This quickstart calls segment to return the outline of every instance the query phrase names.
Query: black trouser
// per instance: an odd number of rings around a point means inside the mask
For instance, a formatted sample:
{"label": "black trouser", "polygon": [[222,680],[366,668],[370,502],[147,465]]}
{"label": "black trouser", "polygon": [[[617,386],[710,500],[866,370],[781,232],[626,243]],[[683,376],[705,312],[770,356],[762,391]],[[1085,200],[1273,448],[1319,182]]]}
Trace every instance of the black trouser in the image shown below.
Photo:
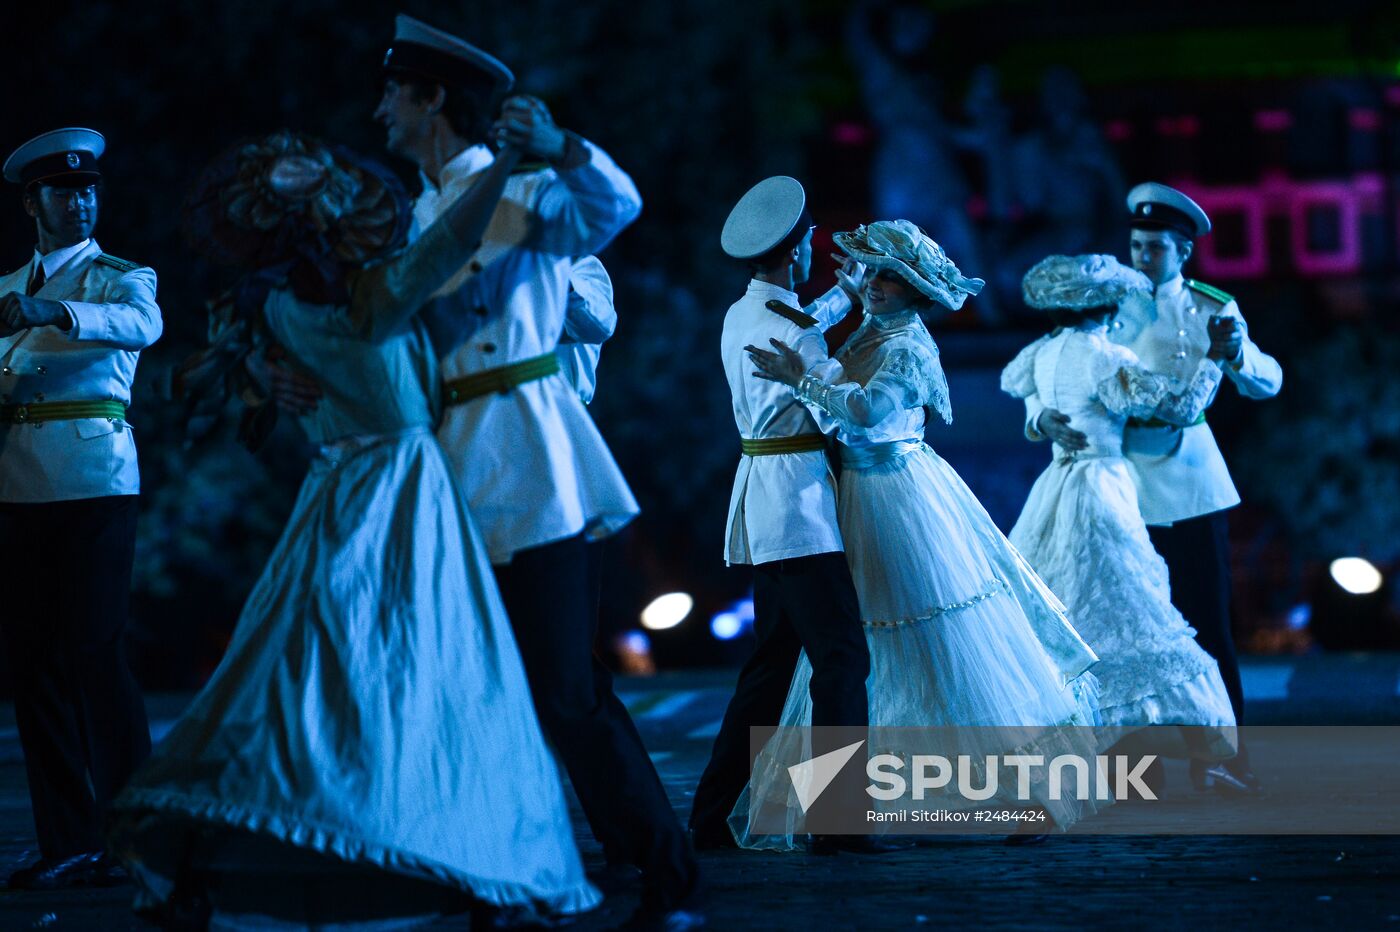
{"label": "black trouser", "polygon": [[127,664],[123,648],[138,509],[137,496],[114,496],[38,504],[0,503],[0,566],[4,575],[5,606],[0,616],[14,687],[17,725],[25,757],[29,789],[41,854],[48,859],[101,850],[104,809],[150,752],[148,723],[139,690]]}
{"label": "black trouser", "polygon": [[[865,726],[869,723],[866,683],[870,662],[855,591],[844,553],[832,552],[754,565],[754,652],[743,668],[695,796],[689,825],[699,836],[722,837],[728,834],[727,820],[749,779],[752,765],[750,727],[778,724],[801,650],[805,650],[813,668],[810,689],[813,726]],[[813,746],[814,755],[827,750]]]}
{"label": "black trouser", "polygon": [[[1195,629],[1197,643],[1217,662],[1238,724],[1243,724],[1243,697],[1240,673],[1232,636],[1230,610],[1232,588],[1228,542],[1228,523],[1225,511],[1218,511],[1162,527],[1150,526],[1149,533],[1153,546],[1168,565],[1172,603]],[[1242,744],[1239,754],[1230,766],[1248,767]]]}
{"label": "black trouser", "polygon": [[542,728],[562,760],[594,834],[610,855],[623,857],[643,871],[648,897],[663,907],[678,904],[694,891],[699,873],[692,851],[632,720],[613,691],[611,674],[592,652],[597,623],[596,596],[591,594],[586,544],[581,536],[516,553],[509,564],[495,567],[496,578],[511,621]]}

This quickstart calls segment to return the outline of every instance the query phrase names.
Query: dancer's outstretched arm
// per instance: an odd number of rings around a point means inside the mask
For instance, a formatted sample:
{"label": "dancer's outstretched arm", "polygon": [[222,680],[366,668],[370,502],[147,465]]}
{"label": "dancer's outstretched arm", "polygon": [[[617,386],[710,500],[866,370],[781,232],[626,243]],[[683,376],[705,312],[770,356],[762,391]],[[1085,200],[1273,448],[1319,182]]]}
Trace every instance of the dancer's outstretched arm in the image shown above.
{"label": "dancer's outstretched arm", "polygon": [[411,245],[387,261],[352,273],[350,280],[351,296],[350,319],[366,338],[377,341],[396,331],[422,308],[432,294],[446,282],[478,249],[487,226],[503,193],[511,171],[519,161],[520,151],[509,146],[497,154],[493,164],[482,173],[481,179],[462,195]]}

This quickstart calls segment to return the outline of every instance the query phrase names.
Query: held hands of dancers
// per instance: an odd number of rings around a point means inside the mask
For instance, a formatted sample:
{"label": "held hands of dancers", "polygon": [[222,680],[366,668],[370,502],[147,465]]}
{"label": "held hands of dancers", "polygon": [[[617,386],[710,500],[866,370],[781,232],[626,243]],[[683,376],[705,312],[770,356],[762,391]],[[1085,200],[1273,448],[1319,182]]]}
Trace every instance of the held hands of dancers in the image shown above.
{"label": "held hands of dancers", "polygon": [[1216,314],[1209,319],[1207,326],[1210,342],[1210,347],[1207,353],[1208,358],[1217,362],[1235,364],[1239,362],[1243,349],[1243,335],[1235,319],[1224,315]]}
{"label": "held hands of dancers", "polygon": [[752,373],[754,377],[781,383],[796,388],[806,371],[807,367],[801,356],[782,341],[774,338],[769,341],[776,348],[777,352],[772,352],[760,349],[750,344],[744,347],[759,370]]}
{"label": "held hands of dancers", "polygon": [[25,295],[19,292],[12,292],[0,299],[0,336],[8,336],[21,330],[44,326],[54,326],[67,331],[71,326],[69,314],[62,302]]}
{"label": "held hands of dancers", "polygon": [[490,137],[500,147],[507,150],[513,148],[528,156],[547,160],[559,169],[577,168],[589,160],[588,150],[573,136],[558,127],[544,102],[529,95],[514,95],[503,103],[501,113],[491,130]]}

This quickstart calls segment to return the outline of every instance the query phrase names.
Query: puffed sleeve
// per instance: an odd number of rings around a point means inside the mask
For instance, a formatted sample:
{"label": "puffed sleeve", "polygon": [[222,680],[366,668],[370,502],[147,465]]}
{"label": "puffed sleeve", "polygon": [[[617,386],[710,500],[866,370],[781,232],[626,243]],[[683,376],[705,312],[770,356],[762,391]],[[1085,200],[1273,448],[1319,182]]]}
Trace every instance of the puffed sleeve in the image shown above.
{"label": "puffed sleeve", "polygon": [[100,303],[69,301],[62,302],[71,314],[74,324],[68,333],[73,341],[105,343],[127,351],[139,351],[155,343],[164,329],[156,297],[156,274],[150,267],[139,267],[123,274],[106,287],[105,300]]}
{"label": "puffed sleeve", "polygon": [[1221,378],[1220,366],[1204,358],[1186,385],[1173,393],[1170,378],[1146,370],[1135,362],[1123,365],[1096,385],[1096,396],[1108,410],[1124,416],[1145,419],[1154,418],[1180,426],[1191,425],[1206,408],[1213,397]]}
{"label": "puffed sleeve", "polygon": [[1024,399],[1036,393],[1034,374],[1035,359],[1039,351],[1050,339],[1048,335],[1040,338],[1021,350],[1017,355],[1003,370],[1000,380],[1000,387],[1002,391],[1016,398]]}

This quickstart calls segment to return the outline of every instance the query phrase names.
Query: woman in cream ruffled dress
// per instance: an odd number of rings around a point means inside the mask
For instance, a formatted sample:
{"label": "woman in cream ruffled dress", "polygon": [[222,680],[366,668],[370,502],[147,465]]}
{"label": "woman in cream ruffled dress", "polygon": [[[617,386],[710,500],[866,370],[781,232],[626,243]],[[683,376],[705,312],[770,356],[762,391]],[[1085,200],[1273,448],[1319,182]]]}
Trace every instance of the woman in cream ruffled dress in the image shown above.
{"label": "woman in cream ruffled dress", "polygon": [[1027,304],[1049,312],[1058,330],[1026,347],[1002,373],[1001,388],[1019,399],[1034,393],[1068,416],[1089,441],[1085,449],[1073,452],[1054,446],[1054,460],[1036,481],[1010,539],[1068,607],[1074,626],[1101,658],[1094,671],[1100,682],[1100,712],[1105,722],[1101,742],[1105,748],[1149,725],[1201,726],[1182,729],[1157,728],[1134,737],[1133,750],[1210,761],[1235,754],[1234,717],[1216,662],[1200,648],[1188,623],[1171,604],[1167,566],[1153,548],[1140,512],[1131,466],[1121,450],[1127,418],[1155,418],[1178,425],[1191,424],[1209,404],[1221,380],[1220,360],[1204,358],[1189,382],[1178,386],[1142,367],[1132,351],[1109,341],[1108,326],[1120,303],[1137,293],[1151,293],[1147,277],[1106,255],[1052,256],[1035,265],[1022,281]]}
{"label": "woman in cream ruffled dress", "polygon": [[[872,726],[1000,726],[946,732],[960,746],[937,749],[951,760],[964,753],[981,762],[988,754],[1094,755],[1095,681],[1087,670],[1097,659],[1066,621],[1062,606],[1005,538],[955,471],[923,442],[926,406],[951,423],[951,408],[937,348],[919,315],[936,304],[956,310],[983,282],[963,277],[934,242],[908,221],[878,222],[835,237],[837,245],[875,273],[865,286],[866,319],[836,356],[807,370],[797,352],[775,340],[776,352],[749,347],[762,377],[787,383],[812,410],[822,428],[838,437],[842,462],[837,513],[870,649],[869,718]],[[748,789],[730,818],[740,844],[753,847],[795,848],[801,822],[781,753],[761,755]],[[1033,772],[1030,802],[1015,799],[1015,776],[1000,774],[998,796],[975,804],[943,791],[934,804],[962,809],[1043,807],[1050,819],[1036,827],[1063,829],[1105,804],[1102,800],[1050,799],[1044,767]],[[781,726],[810,724],[809,665],[804,658],[791,685]],[[751,830],[750,813],[786,805],[790,822],[786,834]],[[801,339],[822,340],[815,329]]]}
{"label": "woman in cream ruffled dress", "polygon": [[434,436],[439,378],[425,329],[413,314],[474,249],[517,157],[509,151],[413,246],[377,266],[369,261],[402,245],[407,203],[392,176],[311,140],[283,133],[236,151],[212,167],[192,208],[208,251],[251,264],[283,260],[243,288],[212,349],[180,374],[188,392],[219,385],[243,367],[241,352],[263,331],[321,383],[325,396],[300,424],[319,449],[286,527],[242,612],[226,654],[210,681],[114,806],[111,846],[139,884],[138,905],[167,924],[240,928],[400,926],[426,914],[465,907],[570,915],[600,901],[581,869],[555,764],[540,733],[523,671],[480,538]]}

